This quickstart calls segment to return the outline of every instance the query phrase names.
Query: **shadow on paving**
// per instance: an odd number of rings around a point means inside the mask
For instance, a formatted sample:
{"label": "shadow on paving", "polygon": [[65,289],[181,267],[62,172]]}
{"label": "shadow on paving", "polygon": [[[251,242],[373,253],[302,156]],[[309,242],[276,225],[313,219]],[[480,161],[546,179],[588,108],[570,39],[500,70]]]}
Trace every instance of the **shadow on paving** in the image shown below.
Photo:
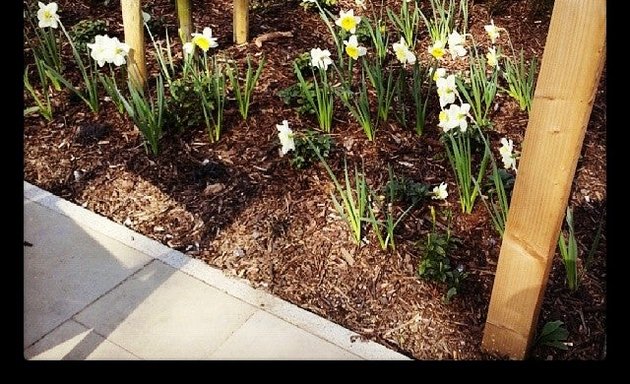
{"label": "shadow on paving", "polygon": [[[177,271],[171,268],[160,268],[161,273],[145,273],[147,264],[160,263],[143,254],[93,230],[88,229],[69,218],[31,201],[24,203],[24,345],[26,358],[58,359],[115,358],[134,358],[133,354],[106,340],[117,328],[162,285]],[[108,308],[104,308],[94,325],[80,322],[85,307],[97,305],[114,289],[131,281],[135,282],[136,286],[133,292]]]}

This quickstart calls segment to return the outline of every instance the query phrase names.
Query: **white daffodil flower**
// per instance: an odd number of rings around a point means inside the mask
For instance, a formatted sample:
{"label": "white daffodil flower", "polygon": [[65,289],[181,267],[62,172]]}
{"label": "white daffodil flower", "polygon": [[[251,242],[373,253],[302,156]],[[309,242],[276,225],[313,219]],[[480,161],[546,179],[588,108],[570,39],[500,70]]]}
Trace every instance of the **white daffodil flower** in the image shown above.
{"label": "white daffodil flower", "polygon": [[496,40],[500,36],[499,32],[499,28],[495,26],[493,21],[491,18],[491,24],[483,26],[486,32],[491,40],[492,44],[495,44]]}
{"label": "white daffodil flower", "polygon": [[117,37],[113,37],[109,42],[111,51],[110,54],[111,63],[112,63],[116,66],[122,65],[126,63],[126,56],[128,55],[130,48],[126,43],[119,41]]}
{"label": "white daffodil flower", "polygon": [[437,40],[433,45],[428,48],[428,52],[435,58],[439,60],[441,60],[446,52],[445,48],[445,44],[442,40]]}
{"label": "white daffodil flower", "polygon": [[90,55],[97,63],[101,67],[107,63],[114,64],[116,67],[126,63],[126,56],[128,55],[130,48],[127,44],[119,41],[117,37],[110,38],[108,35],[99,35],[95,36],[95,42],[87,45],[87,46],[91,51]]}
{"label": "white daffodil flower", "polygon": [[399,43],[393,43],[393,49],[398,60],[403,64],[414,64],[416,60],[416,57],[414,53],[410,51],[404,38],[402,36]]}
{"label": "white daffodil flower", "polygon": [[447,77],[446,76],[446,69],[444,68],[437,68],[433,73],[432,79],[437,82],[438,79]]}
{"label": "white daffodil flower", "polygon": [[352,9],[346,12],[340,9],[339,18],[335,22],[335,24],[343,29],[348,32],[355,34],[357,25],[361,22],[361,17],[357,16],[354,16],[354,12]]}
{"label": "white daffodil flower", "polygon": [[442,128],[443,132],[447,132],[455,128],[459,127],[460,131],[463,132],[467,131],[468,123],[467,118],[469,114],[470,108],[470,104],[464,103],[460,106],[455,104],[451,104],[447,110],[442,110],[439,115],[439,122],[438,126]]}
{"label": "white daffodil flower", "polygon": [[331,54],[328,49],[322,50],[319,48],[314,48],[310,50],[311,60],[311,66],[320,68],[326,71],[331,63],[332,65]]}
{"label": "white daffodil flower", "polygon": [[437,92],[439,97],[440,107],[443,108],[447,105],[455,102],[455,99],[458,94],[456,87],[455,79],[455,75],[450,75],[445,78],[441,77],[437,78],[436,82]]}
{"label": "white daffodil flower", "polygon": [[462,105],[460,106],[453,104],[450,105],[448,113],[450,114],[450,118],[454,127],[459,127],[461,132],[466,132],[468,125],[467,117],[468,117],[470,109],[470,105],[466,103],[462,103]]}
{"label": "white daffodil flower", "polygon": [[432,191],[432,199],[439,200],[445,200],[448,196],[447,188],[447,184],[445,182],[441,182],[439,186],[434,187]]}
{"label": "white daffodil flower", "polygon": [[295,150],[295,146],[294,137],[293,131],[289,127],[287,120],[283,120],[281,124],[276,125],[278,132],[278,136],[282,146],[281,152],[281,156],[283,156],[292,150]]}
{"label": "white daffodil flower", "polygon": [[110,39],[108,35],[96,35],[94,43],[88,43],[87,46],[91,51],[90,56],[98,63],[99,67],[103,67],[106,63],[110,61],[109,58],[110,50],[108,46]]}
{"label": "white daffodil flower", "polygon": [[356,35],[351,35],[349,39],[343,42],[345,46],[345,51],[352,59],[357,60],[359,56],[363,56],[367,53],[367,49],[363,46],[359,46],[358,40]]}
{"label": "white daffodil flower", "polygon": [[442,128],[443,132],[447,132],[451,130],[453,127],[450,120],[450,116],[446,110],[442,109],[439,114],[439,120],[438,127]]}
{"label": "white daffodil flower", "polygon": [[487,53],[486,54],[487,64],[492,67],[496,67],[498,64],[498,56],[496,50],[496,48],[492,47],[493,48],[489,48]]}
{"label": "white daffodil flower", "polygon": [[506,170],[513,169],[516,171],[516,159],[513,152],[513,140],[505,138],[500,139],[501,146],[499,152],[502,158],[502,161]]}
{"label": "white daffodil flower", "polygon": [[202,34],[196,33],[192,33],[193,38],[192,39],[192,43],[199,47],[205,52],[207,52],[209,48],[214,48],[218,47],[217,38],[212,37],[212,31],[210,27],[205,27]]}
{"label": "white daffodil flower", "polygon": [[190,55],[194,52],[195,46],[196,45],[191,42],[188,42],[184,43],[182,48],[184,52],[186,55]]}
{"label": "white daffodil flower", "polygon": [[57,14],[58,6],[56,2],[52,2],[46,5],[41,2],[38,2],[39,8],[37,12],[38,24],[39,28],[45,28],[50,27],[55,29],[58,28],[59,18]]}
{"label": "white daffodil flower", "polygon": [[465,36],[460,34],[456,31],[453,31],[448,38],[448,49],[453,59],[457,57],[464,57],[467,53],[465,46],[464,48],[465,42]]}

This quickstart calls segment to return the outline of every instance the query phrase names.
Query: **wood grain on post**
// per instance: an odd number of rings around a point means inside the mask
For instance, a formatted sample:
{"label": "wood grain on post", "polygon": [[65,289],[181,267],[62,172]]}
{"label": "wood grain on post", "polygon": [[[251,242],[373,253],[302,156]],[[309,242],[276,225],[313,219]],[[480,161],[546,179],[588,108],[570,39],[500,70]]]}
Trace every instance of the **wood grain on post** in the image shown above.
{"label": "wood grain on post", "polygon": [[233,38],[236,44],[243,44],[248,41],[249,29],[249,0],[234,0],[233,17]]}
{"label": "wood grain on post", "polygon": [[125,43],[131,47],[128,56],[128,64],[127,64],[129,76],[132,82],[138,89],[142,89],[146,84],[147,78],[145,57],[143,21],[140,0],[121,0],[121,4],[123,20]]}
{"label": "wood grain on post", "polygon": [[529,121],[522,148],[522,152],[503,239],[482,343],[484,349],[517,359],[525,358],[532,341],[550,269],[585,133],[605,59],[606,0],[556,0],[553,11]]}
{"label": "wood grain on post", "polygon": [[179,31],[178,29],[179,36],[182,42],[187,42],[191,40],[191,34],[193,31],[192,15],[190,5],[190,0],[176,0],[176,6],[179,24]]}

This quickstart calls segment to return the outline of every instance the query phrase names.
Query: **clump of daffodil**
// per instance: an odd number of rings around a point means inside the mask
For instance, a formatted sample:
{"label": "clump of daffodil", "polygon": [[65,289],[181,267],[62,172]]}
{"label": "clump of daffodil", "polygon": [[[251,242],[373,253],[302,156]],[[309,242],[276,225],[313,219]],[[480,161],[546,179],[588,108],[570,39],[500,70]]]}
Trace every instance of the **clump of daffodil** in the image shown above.
{"label": "clump of daffodil", "polygon": [[517,170],[516,165],[516,157],[513,151],[513,140],[505,138],[500,139],[501,146],[499,148],[499,152],[502,158],[503,165],[506,170],[512,169]]}
{"label": "clump of daffodil", "polygon": [[498,65],[498,55],[495,47],[491,47],[486,54],[486,58],[488,66],[493,67],[497,67]]}
{"label": "clump of daffodil", "polygon": [[494,23],[492,19],[491,18],[491,22],[489,25],[485,25],[484,28],[486,32],[491,40],[492,44],[496,44],[495,43],[497,39],[500,35],[499,31],[500,29],[494,25]]}
{"label": "clump of daffodil", "polygon": [[90,55],[98,64],[100,68],[106,63],[114,64],[116,67],[126,63],[126,56],[128,55],[130,48],[126,43],[120,42],[117,37],[110,38],[108,35],[99,35],[95,36],[95,42],[87,45],[87,46],[91,51]]}
{"label": "clump of daffodil", "polygon": [[195,46],[200,48],[203,52],[207,52],[210,48],[214,48],[218,47],[217,38],[212,36],[212,29],[208,27],[205,27],[202,34],[198,33],[191,33],[192,37],[191,42],[184,43],[183,49],[186,54],[191,54],[194,50]]}
{"label": "clump of daffodil", "polygon": [[277,124],[276,127],[278,131],[278,137],[280,141],[282,146],[281,151],[281,156],[283,156],[292,150],[296,151],[295,150],[294,134],[289,125],[287,120],[283,120],[281,124]]}
{"label": "clump of daffodil", "polygon": [[469,114],[470,108],[470,104],[464,103],[460,106],[455,104],[451,104],[447,110],[442,110],[439,115],[439,123],[438,125],[445,133],[451,130],[459,127],[461,133],[466,132],[468,125],[467,119]]}
{"label": "clump of daffodil", "polygon": [[310,50],[311,60],[311,66],[323,69],[325,72],[332,63],[330,51],[327,49],[323,50],[319,48],[314,48]]}
{"label": "clump of daffodil", "polygon": [[352,9],[346,12],[340,9],[339,18],[335,22],[336,25],[340,27],[344,30],[353,34],[356,32],[356,28],[361,20],[361,16],[355,16]]}
{"label": "clump of daffodil", "polygon": [[440,185],[433,188],[431,198],[437,200],[445,200],[448,196],[447,188],[447,184],[445,182],[441,182]]}
{"label": "clump of daffodil", "polygon": [[403,64],[414,64],[416,61],[416,57],[414,53],[410,51],[404,38],[402,36],[398,43],[393,43],[393,49],[396,56],[399,61]]}
{"label": "clump of daffodil", "polygon": [[445,45],[444,41],[438,40],[432,45],[428,48],[428,52],[436,59],[441,60],[446,52]]}
{"label": "clump of daffodil", "polygon": [[39,8],[37,12],[38,24],[39,28],[45,28],[49,27],[54,29],[58,28],[59,20],[59,16],[57,15],[58,7],[57,2],[52,2],[48,4],[43,4],[42,2],[38,2]]}
{"label": "clump of daffodil", "polygon": [[464,48],[465,42],[465,36],[460,34],[456,31],[453,31],[448,38],[448,49],[453,59],[465,56],[467,53],[465,46]]}
{"label": "clump of daffodil", "polygon": [[345,46],[345,51],[352,59],[357,60],[359,56],[364,56],[367,52],[366,48],[362,46],[359,46],[358,40],[356,35],[351,35],[349,39],[343,42]]}
{"label": "clump of daffodil", "polygon": [[443,108],[447,105],[455,102],[455,99],[458,94],[455,79],[455,75],[452,74],[446,77],[437,77],[436,82],[437,92],[439,97],[440,107]]}

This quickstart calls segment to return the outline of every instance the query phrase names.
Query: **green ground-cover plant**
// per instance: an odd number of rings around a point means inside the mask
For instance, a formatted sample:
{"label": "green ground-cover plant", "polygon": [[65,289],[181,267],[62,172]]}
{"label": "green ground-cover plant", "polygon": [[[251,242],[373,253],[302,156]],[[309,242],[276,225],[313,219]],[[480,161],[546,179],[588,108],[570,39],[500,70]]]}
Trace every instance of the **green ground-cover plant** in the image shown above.
{"label": "green ground-cover plant", "polygon": [[568,350],[568,346],[566,341],[569,335],[569,333],[562,321],[558,320],[554,321],[548,322],[543,326],[543,328],[540,333],[535,340],[535,344],[548,346],[563,350]]}
{"label": "green ground-cover plant", "polygon": [[292,157],[290,160],[290,164],[297,169],[303,169],[308,167],[318,160],[318,154],[324,159],[328,157],[332,148],[333,143],[330,136],[313,130],[307,130],[306,132],[295,136],[295,149]]}
{"label": "green ground-cover plant", "polygon": [[447,292],[444,296],[444,301],[448,303],[457,294],[461,284],[468,274],[463,269],[463,265],[453,268],[448,254],[456,244],[457,240],[451,236],[450,225],[450,218],[445,232],[440,232],[436,225],[436,216],[434,207],[430,207],[432,225],[432,229],[427,235],[427,239],[424,245],[421,246],[423,252],[418,267],[418,275],[423,279],[446,284],[447,288]]}

